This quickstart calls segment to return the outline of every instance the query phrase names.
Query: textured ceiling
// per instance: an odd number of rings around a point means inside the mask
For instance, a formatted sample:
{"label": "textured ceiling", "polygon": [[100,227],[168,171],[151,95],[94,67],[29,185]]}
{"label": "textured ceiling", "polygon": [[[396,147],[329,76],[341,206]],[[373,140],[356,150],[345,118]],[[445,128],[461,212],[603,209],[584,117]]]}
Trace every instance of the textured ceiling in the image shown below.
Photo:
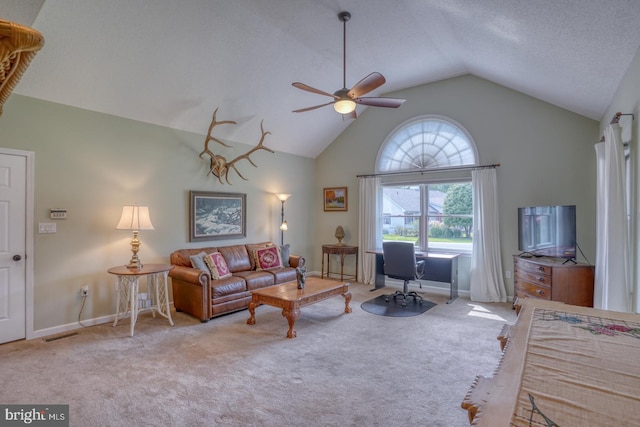
{"label": "textured ceiling", "polygon": [[27,25],[43,32],[46,42],[14,91],[19,94],[150,123],[205,134],[214,109],[219,107],[218,119],[236,120],[239,125],[216,128],[216,137],[249,144],[258,142],[260,120],[271,133],[266,144],[275,150],[315,158],[353,121],[345,121],[329,107],[295,115],[291,110],[319,104],[331,99],[292,88],[291,83],[297,80],[330,93],[342,87],[342,26],[336,15],[344,9],[353,13],[347,28],[347,86],[351,86],[370,72],[379,71],[388,82],[370,95],[376,96],[468,72],[599,121],[640,44],[640,0],[395,0],[149,0],[0,0],[0,17]]}

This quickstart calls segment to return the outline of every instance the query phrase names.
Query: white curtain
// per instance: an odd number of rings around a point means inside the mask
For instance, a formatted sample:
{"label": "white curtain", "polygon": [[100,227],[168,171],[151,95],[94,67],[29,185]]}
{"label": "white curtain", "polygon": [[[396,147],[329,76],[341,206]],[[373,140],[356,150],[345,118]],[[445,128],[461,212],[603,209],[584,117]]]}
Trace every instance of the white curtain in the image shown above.
{"label": "white curtain", "polygon": [[380,182],[380,178],[376,177],[361,177],[360,181],[359,204],[359,243],[360,259],[358,276],[363,283],[368,284],[373,284],[375,279],[375,255],[367,253],[367,251],[373,251],[382,247],[381,237],[378,232],[380,223],[379,215],[381,211]]}
{"label": "white curtain", "polygon": [[502,275],[502,268],[498,213],[496,168],[472,170],[473,208],[473,248],[471,262],[470,289],[470,297],[472,301],[485,302],[506,302],[506,292]]}
{"label": "white curtain", "polygon": [[594,307],[602,309],[627,312],[631,311],[631,295],[629,277],[629,262],[628,229],[625,205],[626,194],[625,183],[625,171],[623,147],[621,139],[621,127],[617,124],[612,124],[605,129],[604,135],[605,141],[595,145],[597,166],[597,194],[596,251],[594,297]]}

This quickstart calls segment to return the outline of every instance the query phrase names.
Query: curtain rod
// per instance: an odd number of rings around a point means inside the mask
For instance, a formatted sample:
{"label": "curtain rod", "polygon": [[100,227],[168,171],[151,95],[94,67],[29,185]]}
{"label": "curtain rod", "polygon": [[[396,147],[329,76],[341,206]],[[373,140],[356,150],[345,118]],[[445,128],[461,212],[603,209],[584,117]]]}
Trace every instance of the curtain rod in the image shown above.
{"label": "curtain rod", "polygon": [[[610,123],[611,125],[616,124],[618,124],[621,116],[631,116],[633,121],[635,119],[634,114],[630,113],[624,113],[618,112],[614,114]],[[603,136],[601,136],[600,142],[604,142],[605,141],[605,137]]]}
{"label": "curtain rod", "polygon": [[634,117],[634,114],[630,113],[624,113],[618,112],[616,113],[615,113],[610,123],[611,124],[617,124],[619,121],[621,116],[631,116],[633,121]]}
{"label": "curtain rod", "polygon": [[496,168],[500,166],[498,162],[497,164],[484,165],[468,166],[463,166],[445,167],[429,169],[423,169],[408,171],[389,172],[373,174],[366,174],[356,175],[357,178],[364,178],[384,176],[405,175],[410,174],[414,174],[421,173],[419,174],[438,172],[454,171],[463,170],[476,170],[492,168]]}

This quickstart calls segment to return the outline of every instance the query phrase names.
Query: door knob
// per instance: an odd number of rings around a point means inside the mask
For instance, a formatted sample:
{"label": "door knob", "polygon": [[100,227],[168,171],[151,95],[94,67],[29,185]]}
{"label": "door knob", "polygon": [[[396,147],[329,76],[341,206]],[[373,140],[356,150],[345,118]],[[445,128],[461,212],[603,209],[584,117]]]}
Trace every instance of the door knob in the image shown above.
{"label": "door knob", "polygon": [[19,255],[14,255],[12,259],[15,261],[19,261],[23,258]]}

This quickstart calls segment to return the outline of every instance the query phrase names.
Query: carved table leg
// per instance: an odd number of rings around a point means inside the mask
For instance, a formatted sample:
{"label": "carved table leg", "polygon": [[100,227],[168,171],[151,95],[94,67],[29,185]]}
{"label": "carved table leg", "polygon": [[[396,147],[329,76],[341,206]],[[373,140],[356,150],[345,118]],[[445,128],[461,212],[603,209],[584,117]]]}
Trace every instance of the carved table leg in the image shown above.
{"label": "carved table leg", "polygon": [[254,325],[255,323],[255,307],[259,305],[257,302],[255,297],[253,297],[252,301],[248,304],[248,309],[250,313],[250,317],[247,321],[248,326],[249,325]]}
{"label": "carved table leg", "polygon": [[296,320],[300,315],[300,310],[297,308],[290,309],[284,308],[282,314],[287,320],[289,325],[289,329],[287,333],[287,338],[295,338],[297,335],[294,329],[294,325]]}
{"label": "carved table leg", "polygon": [[348,287],[342,295],[344,297],[345,301],[345,313],[351,313],[352,311],[351,307],[349,306],[350,300],[351,302],[352,297],[351,293],[348,291]]}

